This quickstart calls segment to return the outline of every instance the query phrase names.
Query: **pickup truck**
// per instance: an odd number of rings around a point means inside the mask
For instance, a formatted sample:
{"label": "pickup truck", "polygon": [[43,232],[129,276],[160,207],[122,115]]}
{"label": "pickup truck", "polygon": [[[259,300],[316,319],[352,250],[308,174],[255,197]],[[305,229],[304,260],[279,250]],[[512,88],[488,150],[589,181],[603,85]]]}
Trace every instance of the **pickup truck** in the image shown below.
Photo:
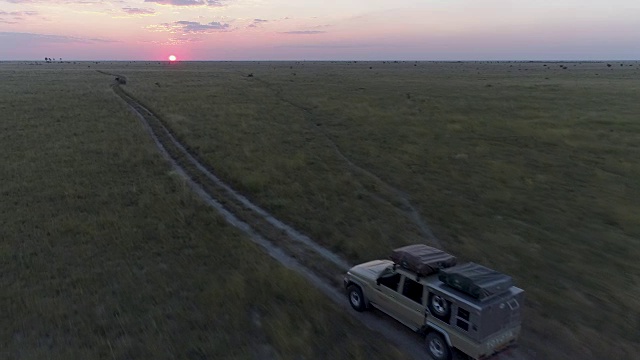
{"label": "pickup truck", "polygon": [[371,307],[377,308],[415,331],[425,335],[426,352],[435,360],[451,360],[454,347],[474,359],[485,359],[515,343],[519,335],[521,327],[521,310],[524,299],[524,290],[511,285],[499,293],[482,299],[476,298],[442,282],[437,272],[426,276],[421,276],[389,260],[375,260],[355,266],[349,270],[344,278],[344,283],[351,306],[357,311],[363,311]]}

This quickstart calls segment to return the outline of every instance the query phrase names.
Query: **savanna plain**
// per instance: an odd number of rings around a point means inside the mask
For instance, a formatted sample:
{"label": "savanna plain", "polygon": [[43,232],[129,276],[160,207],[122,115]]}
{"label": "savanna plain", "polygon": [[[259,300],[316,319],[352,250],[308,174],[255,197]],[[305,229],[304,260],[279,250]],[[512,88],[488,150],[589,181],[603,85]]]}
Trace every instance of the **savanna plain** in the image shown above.
{"label": "savanna plain", "polygon": [[300,275],[282,266],[198,198],[161,155],[143,126],[112,90],[113,77],[95,70],[127,76],[122,89],[147,107],[221,179],[263,208],[353,264],[387,256],[393,248],[413,243],[435,244],[464,261],[476,261],[512,276],[527,293],[518,357],[530,359],[632,359],[640,355],[640,62],[374,62],[66,62],[62,63],[0,62],[0,328],[0,357],[12,359],[72,358],[157,359],[277,358],[396,359],[408,357],[404,350],[363,326],[352,313],[337,306]]}

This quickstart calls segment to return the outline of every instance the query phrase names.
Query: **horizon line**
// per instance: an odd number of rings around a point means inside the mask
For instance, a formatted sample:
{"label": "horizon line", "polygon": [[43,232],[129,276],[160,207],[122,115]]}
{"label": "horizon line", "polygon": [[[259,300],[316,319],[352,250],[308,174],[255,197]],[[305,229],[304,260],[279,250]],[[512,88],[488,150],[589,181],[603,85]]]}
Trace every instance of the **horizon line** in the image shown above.
{"label": "horizon line", "polygon": [[310,59],[298,59],[276,60],[269,59],[255,60],[177,60],[172,62],[168,60],[149,59],[139,60],[123,60],[103,59],[83,60],[71,59],[55,60],[51,61],[27,59],[0,60],[0,62],[33,62],[56,63],[85,62],[144,62],[177,63],[215,62],[347,62],[351,63],[356,62],[405,62],[458,62],[516,62],[527,63],[550,62],[588,62],[592,63],[599,62],[640,62],[640,59],[592,59],[588,60],[582,59],[544,59],[540,60],[514,59],[500,59],[496,60],[480,59],[465,59],[429,60],[420,60],[412,59],[408,60],[390,59],[361,60],[357,59],[344,60]]}

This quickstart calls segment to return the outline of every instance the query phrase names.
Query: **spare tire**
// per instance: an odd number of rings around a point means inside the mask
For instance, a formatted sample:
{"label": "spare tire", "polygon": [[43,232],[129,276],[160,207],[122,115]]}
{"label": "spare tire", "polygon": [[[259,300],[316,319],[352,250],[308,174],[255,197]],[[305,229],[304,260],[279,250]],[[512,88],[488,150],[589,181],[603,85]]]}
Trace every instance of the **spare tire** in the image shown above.
{"label": "spare tire", "polygon": [[450,310],[451,306],[450,302],[443,297],[439,295],[435,294],[431,294],[429,298],[428,308],[433,315],[442,320],[448,320],[450,314]]}

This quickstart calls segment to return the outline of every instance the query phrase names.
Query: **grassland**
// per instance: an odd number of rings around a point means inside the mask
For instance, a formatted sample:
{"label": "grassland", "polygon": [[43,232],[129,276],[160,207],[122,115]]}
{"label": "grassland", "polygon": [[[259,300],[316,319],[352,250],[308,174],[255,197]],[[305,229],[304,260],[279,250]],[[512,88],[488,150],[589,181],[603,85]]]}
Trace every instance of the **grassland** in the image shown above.
{"label": "grassland", "polygon": [[633,358],[639,353],[640,305],[640,179],[640,120],[640,64],[636,62],[585,63],[273,63],[113,64],[113,68],[130,77],[127,89],[165,119],[179,137],[211,165],[220,176],[273,213],[354,262],[387,255],[390,248],[426,239],[403,205],[402,197],[411,201],[447,248],[464,260],[481,262],[512,275],[528,293],[525,328],[520,344],[532,358],[571,358],[592,359]]}
{"label": "grassland", "polygon": [[129,76],[127,90],[150,107],[224,179],[265,208],[353,262],[386,256],[394,246],[428,240],[407,210],[403,198],[409,200],[435,232],[444,247],[464,260],[477,261],[511,274],[527,292],[526,321],[520,347],[532,358],[604,359],[637,357],[640,322],[640,165],[640,120],[640,63],[584,63],[357,63],[156,63],[0,64],[0,107],[0,193],[0,309],[0,358],[293,358],[398,358],[402,354],[350,320],[295,274],[281,268],[197,199],[159,156],[148,136],[108,88],[109,78],[93,71],[97,68]]}
{"label": "grassland", "polygon": [[283,268],[196,198],[162,158],[138,121],[109,89],[109,78],[94,71],[98,63],[33,65],[0,62],[0,294],[0,359],[159,359],[380,358],[405,358],[399,350],[363,328],[297,275]]}

